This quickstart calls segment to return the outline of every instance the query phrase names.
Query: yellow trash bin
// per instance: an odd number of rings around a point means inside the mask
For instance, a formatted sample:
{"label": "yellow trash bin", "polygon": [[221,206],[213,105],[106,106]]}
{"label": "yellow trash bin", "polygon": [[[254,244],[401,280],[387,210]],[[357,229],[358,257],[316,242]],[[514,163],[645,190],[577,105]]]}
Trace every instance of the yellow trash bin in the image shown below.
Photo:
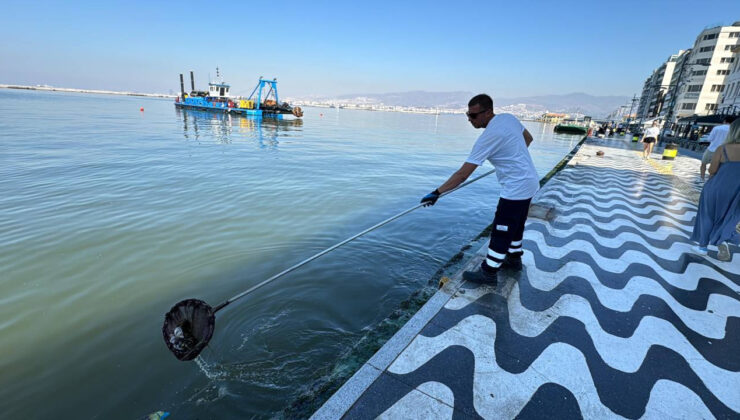
{"label": "yellow trash bin", "polygon": [[667,145],[666,145],[663,152],[662,159],[665,160],[674,160],[677,155],[677,151],[678,147],[675,143],[671,143]]}

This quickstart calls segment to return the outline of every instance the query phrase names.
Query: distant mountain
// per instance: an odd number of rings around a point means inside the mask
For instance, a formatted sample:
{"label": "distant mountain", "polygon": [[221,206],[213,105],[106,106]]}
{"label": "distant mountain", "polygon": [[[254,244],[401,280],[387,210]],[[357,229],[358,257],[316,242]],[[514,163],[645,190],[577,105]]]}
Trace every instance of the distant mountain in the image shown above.
{"label": "distant mountain", "polygon": [[474,94],[462,91],[450,92],[409,91],[409,92],[386,93],[380,94],[350,94],[337,97],[340,100],[351,100],[356,101],[364,99],[369,103],[380,103],[390,106],[406,106],[431,108],[435,107],[446,108],[462,108],[467,106],[467,102]]}
{"label": "distant mountain", "polygon": [[[605,116],[630,100],[628,96],[596,96],[583,93],[573,93],[561,95],[550,95],[510,98],[500,98],[494,97],[494,104],[496,108],[510,109],[513,107],[531,112],[542,112],[547,111],[554,112],[577,113],[598,117]],[[458,109],[467,107],[467,102],[475,93],[462,91],[443,92],[410,91],[378,94],[351,94],[334,97],[312,98],[312,100],[322,99],[320,100],[358,104],[380,104],[391,106]]]}

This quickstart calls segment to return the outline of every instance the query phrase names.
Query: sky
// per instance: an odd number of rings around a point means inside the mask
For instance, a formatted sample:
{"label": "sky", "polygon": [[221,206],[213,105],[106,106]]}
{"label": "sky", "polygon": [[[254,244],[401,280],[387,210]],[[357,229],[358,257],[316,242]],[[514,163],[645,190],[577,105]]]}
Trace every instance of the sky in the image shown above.
{"label": "sky", "polygon": [[740,21],[740,0],[540,1],[327,1],[316,0],[255,2],[121,1],[28,1],[0,0],[3,22],[0,28],[0,84],[48,85],[63,87],[161,93],[179,93],[179,73],[185,74],[185,85],[189,90],[189,70],[195,71],[196,88],[203,89],[218,65],[233,94],[249,94],[260,76],[277,79],[281,97],[332,96],[341,94],[402,92],[415,90],[487,92],[505,98],[580,92],[596,95],[639,95],[644,81],[655,68],[680,49],[689,49],[702,29]]}

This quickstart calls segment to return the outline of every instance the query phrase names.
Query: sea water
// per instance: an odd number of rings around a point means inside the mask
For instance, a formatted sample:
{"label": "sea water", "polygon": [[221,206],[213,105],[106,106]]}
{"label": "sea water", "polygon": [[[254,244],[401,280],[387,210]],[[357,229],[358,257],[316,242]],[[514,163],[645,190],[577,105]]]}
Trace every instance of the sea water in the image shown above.
{"label": "sea water", "polygon": [[[461,115],[429,115],[318,108],[306,108],[304,119],[276,121],[176,110],[170,99],[9,90],[0,90],[0,404],[0,418],[135,418],[160,410],[173,413],[173,418],[272,417],[285,408],[367,332],[396,309],[401,302],[429,281],[436,271],[491,222],[499,187],[493,175],[439,200],[436,206],[416,211],[298,269],[217,313],[214,337],[196,362],[179,362],[166,350],[161,331],[164,312],[181,299],[198,298],[214,305],[336,243],[412,206],[447,179],[465,160],[478,134]],[[552,126],[525,121],[535,140],[530,149],[539,174],[543,176],[575,146],[579,137],[552,135]]]}

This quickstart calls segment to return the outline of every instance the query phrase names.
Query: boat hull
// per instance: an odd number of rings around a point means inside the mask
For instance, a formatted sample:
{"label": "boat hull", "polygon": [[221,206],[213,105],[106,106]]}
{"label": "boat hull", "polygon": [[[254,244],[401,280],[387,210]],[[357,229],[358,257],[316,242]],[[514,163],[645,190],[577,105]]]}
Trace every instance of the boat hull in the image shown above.
{"label": "boat hull", "polygon": [[179,109],[186,109],[204,111],[216,112],[228,114],[232,114],[256,117],[273,117],[285,115],[293,115],[285,112],[259,109],[248,109],[224,106],[215,106],[208,104],[198,104],[198,105],[179,102],[175,102],[175,106]]}
{"label": "boat hull", "polygon": [[587,130],[585,127],[569,125],[557,125],[553,128],[555,133],[571,134],[586,134]]}

